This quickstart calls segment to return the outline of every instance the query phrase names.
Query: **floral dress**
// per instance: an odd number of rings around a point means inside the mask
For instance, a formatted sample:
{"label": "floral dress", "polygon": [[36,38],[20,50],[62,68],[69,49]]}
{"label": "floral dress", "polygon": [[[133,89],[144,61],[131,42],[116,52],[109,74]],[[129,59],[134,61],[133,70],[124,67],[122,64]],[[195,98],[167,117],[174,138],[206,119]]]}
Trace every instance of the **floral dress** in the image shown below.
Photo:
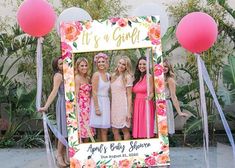
{"label": "floral dress", "polygon": [[94,136],[95,132],[95,129],[90,127],[89,128],[90,116],[90,101],[91,85],[86,83],[81,85],[80,84],[78,99],[79,109],[80,113],[79,117],[80,129],[81,138],[88,138],[90,133],[90,136]]}

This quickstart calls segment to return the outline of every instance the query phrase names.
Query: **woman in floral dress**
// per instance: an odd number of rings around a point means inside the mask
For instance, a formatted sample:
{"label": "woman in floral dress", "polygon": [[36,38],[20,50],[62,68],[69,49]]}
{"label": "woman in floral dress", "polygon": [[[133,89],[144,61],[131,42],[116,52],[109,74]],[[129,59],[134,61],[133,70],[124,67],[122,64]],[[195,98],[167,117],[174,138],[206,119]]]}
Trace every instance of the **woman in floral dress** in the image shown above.
{"label": "woman in floral dress", "polygon": [[82,57],[79,58],[78,58],[75,64],[75,85],[77,98],[78,104],[78,114],[79,112],[78,120],[80,124],[79,127],[79,133],[80,137],[82,140],[82,142],[89,142],[89,137],[93,137],[95,133],[95,129],[89,126],[90,118],[90,104],[91,88],[90,79],[88,75],[88,62],[86,58]]}

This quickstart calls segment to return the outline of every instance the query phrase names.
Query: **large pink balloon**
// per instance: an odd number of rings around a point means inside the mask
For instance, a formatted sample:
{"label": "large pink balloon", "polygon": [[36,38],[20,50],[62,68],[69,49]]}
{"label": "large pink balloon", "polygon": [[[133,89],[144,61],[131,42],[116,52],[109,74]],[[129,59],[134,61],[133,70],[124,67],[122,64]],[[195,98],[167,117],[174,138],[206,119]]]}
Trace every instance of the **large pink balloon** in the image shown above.
{"label": "large pink balloon", "polygon": [[56,18],[56,15],[52,7],[47,1],[43,0],[25,0],[21,5],[17,13],[17,19],[20,26],[24,32],[28,33],[28,34],[36,37],[40,37],[45,35],[51,31],[54,26]]}
{"label": "large pink balloon", "polygon": [[216,40],[218,32],[217,25],[213,18],[209,15],[205,13],[201,12],[194,12],[189,14],[182,18],[177,27],[176,32],[176,36],[178,40],[178,41],[182,46],[184,48],[188,50],[193,53],[200,53],[207,50],[213,45]]}

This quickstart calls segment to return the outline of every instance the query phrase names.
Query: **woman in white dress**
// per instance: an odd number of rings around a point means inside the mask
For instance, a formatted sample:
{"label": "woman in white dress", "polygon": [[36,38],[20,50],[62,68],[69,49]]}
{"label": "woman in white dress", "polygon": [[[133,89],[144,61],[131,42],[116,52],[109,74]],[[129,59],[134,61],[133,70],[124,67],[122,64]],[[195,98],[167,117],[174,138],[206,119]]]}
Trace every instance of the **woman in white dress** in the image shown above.
{"label": "woman in white dress", "polygon": [[99,53],[94,57],[94,61],[96,65],[97,69],[97,71],[93,74],[92,79],[92,93],[90,119],[90,126],[96,128],[100,129],[101,135],[101,141],[107,141],[107,136],[108,128],[110,128],[110,100],[109,96],[110,84],[110,77],[108,73],[105,71],[107,71],[108,63],[108,56],[103,53]]}

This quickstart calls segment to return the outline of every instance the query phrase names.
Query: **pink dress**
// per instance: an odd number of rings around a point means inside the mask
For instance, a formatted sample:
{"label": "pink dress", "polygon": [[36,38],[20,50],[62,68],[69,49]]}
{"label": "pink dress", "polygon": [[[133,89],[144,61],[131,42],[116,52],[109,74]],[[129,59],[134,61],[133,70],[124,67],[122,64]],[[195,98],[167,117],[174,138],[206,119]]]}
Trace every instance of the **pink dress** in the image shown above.
{"label": "pink dress", "polygon": [[78,101],[80,112],[79,122],[80,124],[80,130],[81,138],[88,138],[89,136],[88,130],[89,132],[90,130],[90,135],[93,136],[94,136],[95,132],[95,129],[90,127],[89,128],[90,114],[90,99],[91,85],[89,84],[81,84],[79,90]]}
{"label": "pink dress", "polygon": [[[133,118],[133,127],[132,134],[133,138],[146,138],[147,136],[147,124],[146,126],[147,120],[147,116],[146,111],[147,113],[146,106],[147,89],[146,74],[143,79],[142,81],[137,82],[133,88],[133,92],[135,93],[134,107]],[[150,100],[149,103],[149,127],[149,133],[150,137],[153,137],[154,135],[154,104],[152,100]]]}
{"label": "pink dress", "polygon": [[130,122],[128,122],[127,123],[126,118],[128,114],[127,94],[126,89],[127,87],[131,87],[133,81],[131,76],[128,76],[127,79],[125,86],[124,85],[121,74],[116,80],[111,83],[111,92],[112,96],[111,111],[111,126],[118,129],[126,127],[130,128]]}

